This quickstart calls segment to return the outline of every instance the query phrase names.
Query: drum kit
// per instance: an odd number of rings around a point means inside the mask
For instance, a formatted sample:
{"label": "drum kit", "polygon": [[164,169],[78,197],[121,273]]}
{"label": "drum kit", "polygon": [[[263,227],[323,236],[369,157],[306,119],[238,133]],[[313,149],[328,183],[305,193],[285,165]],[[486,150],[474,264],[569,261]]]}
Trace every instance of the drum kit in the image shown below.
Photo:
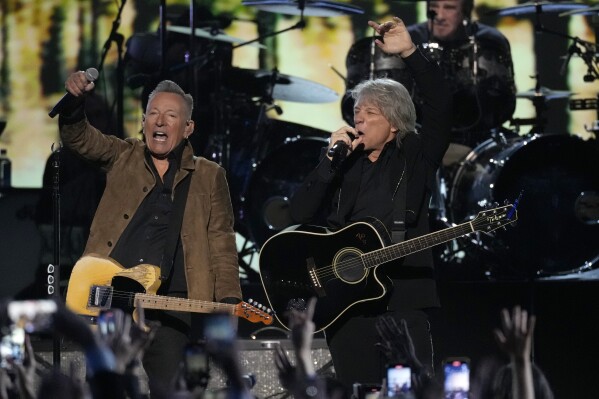
{"label": "drum kit", "polygon": [[[473,261],[484,278],[544,277],[576,274],[599,265],[599,169],[594,164],[599,158],[599,148],[593,141],[586,142],[574,135],[546,133],[544,122],[545,102],[570,97],[572,93],[544,88],[538,78],[535,89],[515,93],[510,55],[471,42],[450,52],[426,42],[422,47],[440,56],[439,65],[452,79],[454,102],[462,106],[453,127],[453,132],[477,132],[476,142],[453,142],[446,155],[440,173],[438,192],[433,194],[431,224],[435,229],[461,223],[474,217],[489,203],[521,197],[518,226],[490,237],[483,234],[450,243],[436,252],[437,262],[461,266]],[[257,251],[268,238],[292,224],[288,209],[290,197],[317,163],[320,150],[327,142],[329,132],[268,117],[266,111],[283,112],[274,100],[316,104],[339,101],[337,93],[321,84],[273,70],[235,68],[231,63],[233,49],[246,45],[260,47],[262,38],[246,41],[225,34],[220,26],[198,23],[194,29],[179,25],[168,26],[170,43],[152,34],[136,34],[128,41],[128,55],[134,66],[130,84],[141,75],[141,84],[151,88],[158,76],[151,76],[159,64],[163,75],[179,83],[185,90],[191,72],[193,77],[196,101],[200,119],[209,130],[197,135],[205,142],[193,144],[197,151],[226,167],[236,218],[236,230],[249,239],[240,256]],[[348,91],[365,79],[388,77],[403,83],[418,102],[418,94],[402,59],[381,53],[371,37],[355,41],[346,57],[346,94],[340,99],[342,117],[353,125],[353,109]],[[327,17],[359,15],[363,10],[350,4],[316,0],[243,0],[242,5],[269,13],[300,16],[300,22],[288,29],[268,34],[269,36],[304,27],[304,16]],[[538,30],[552,35],[540,22],[543,14],[576,15],[599,15],[599,8],[575,3],[531,2],[492,11],[497,16],[535,15]],[[579,55],[590,68],[585,81],[599,78],[595,45],[574,37],[568,37],[573,42],[569,53]],[[515,119],[497,104],[515,103],[516,98],[531,100],[538,114],[531,119]],[[571,100],[570,109],[599,109],[597,99]],[[185,44],[190,35],[198,47],[191,55]],[[529,134],[519,135],[519,127],[531,125]],[[488,92],[502,93],[499,99],[489,100]],[[507,128],[500,126],[508,121],[517,127]],[[599,132],[597,120],[591,132]],[[472,108],[478,109],[478,115],[472,116]]]}

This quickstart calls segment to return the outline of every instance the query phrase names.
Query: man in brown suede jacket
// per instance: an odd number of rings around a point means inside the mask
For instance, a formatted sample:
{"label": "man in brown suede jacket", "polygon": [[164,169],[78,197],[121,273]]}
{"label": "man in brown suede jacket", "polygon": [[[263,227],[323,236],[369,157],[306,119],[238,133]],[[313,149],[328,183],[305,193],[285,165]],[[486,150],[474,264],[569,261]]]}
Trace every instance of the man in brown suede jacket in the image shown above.
{"label": "man in brown suede jacket", "polygon": [[[150,95],[142,123],[144,140],[130,138],[125,140],[103,134],[88,123],[82,106],[86,93],[94,88],[93,82],[88,82],[82,71],[70,75],[64,85],[79,103],[60,113],[61,138],[63,143],[86,159],[99,165],[107,174],[106,188],[95,215],[84,254],[94,254],[112,258],[127,269],[142,263],[160,266],[164,275],[158,294],[209,301],[236,303],[241,299],[237,252],[233,227],[234,217],[224,169],[209,160],[194,156],[192,147],[187,139],[194,131],[194,122],[191,118],[194,100],[172,81],[161,81]],[[178,369],[185,346],[201,328],[201,318],[182,313],[155,311],[146,313],[146,317],[162,322],[151,345],[145,352],[143,361],[153,395],[167,389]],[[180,232],[168,227],[178,212],[184,211]],[[176,242],[174,254],[165,249],[169,242]],[[187,196],[180,194],[185,184],[189,184]],[[178,193],[183,200],[176,201]]]}

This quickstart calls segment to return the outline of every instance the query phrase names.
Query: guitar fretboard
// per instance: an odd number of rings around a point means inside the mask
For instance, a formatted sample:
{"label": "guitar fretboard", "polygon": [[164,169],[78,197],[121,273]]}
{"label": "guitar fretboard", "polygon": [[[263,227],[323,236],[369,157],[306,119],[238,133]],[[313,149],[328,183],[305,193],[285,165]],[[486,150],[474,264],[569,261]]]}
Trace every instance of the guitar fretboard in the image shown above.
{"label": "guitar fretboard", "polygon": [[475,231],[470,223],[465,223],[460,225],[429,234],[373,251],[362,255],[362,260],[367,268],[373,268],[383,263],[391,261],[448,241]]}

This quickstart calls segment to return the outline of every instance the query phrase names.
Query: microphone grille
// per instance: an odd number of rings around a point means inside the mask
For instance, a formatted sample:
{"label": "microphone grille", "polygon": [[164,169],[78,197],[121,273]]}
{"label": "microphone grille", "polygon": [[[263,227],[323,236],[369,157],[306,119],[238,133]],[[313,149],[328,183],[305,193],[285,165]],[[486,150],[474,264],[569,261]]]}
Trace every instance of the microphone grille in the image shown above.
{"label": "microphone grille", "polygon": [[99,77],[99,73],[97,69],[92,67],[93,68],[88,68],[85,72],[86,77],[89,82],[93,82]]}

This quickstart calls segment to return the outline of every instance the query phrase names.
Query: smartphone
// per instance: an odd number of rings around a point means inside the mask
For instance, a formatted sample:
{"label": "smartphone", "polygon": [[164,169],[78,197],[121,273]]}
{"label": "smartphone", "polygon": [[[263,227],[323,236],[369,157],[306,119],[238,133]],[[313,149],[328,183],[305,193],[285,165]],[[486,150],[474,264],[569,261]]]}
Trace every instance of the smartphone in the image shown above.
{"label": "smartphone", "polygon": [[114,333],[116,329],[115,315],[113,311],[109,310],[102,310],[99,315],[97,320],[97,324],[99,331],[102,335],[106,335],[110,333]]}
{"label": "smartphone", "polygon": [[465,399],[469,398],[470,380],[470,362],[468,358],[462,357],[457,358],[449,358],[445,360],[443,365],[444,375],[444,398],[449,399]]}
{"label": "smartphone", "polygon": [[402,364],[392,364],[387,367],[386,379],[387,383],[387,397],[398,397],[404,395],[411,390],[411,369],[409,366]]}
{"label": "smartphone", "polygon": [[0,367],[7,369],[12,369],[12,363],[18,364],[22,364],[23,362],[25,351],[25,331],[22,327],[12,326],[9,333],[3,336],[0,342]]}
{"label": "smartphone", "polygon": [[358,399],[378,399],[380,396],[381,384],[371,384],[353,383],[353,396]]}
{"label": "smartphone", "polygon": [[209,379],[209,363],[208,356],[203,345],[199,343],[191,343],[186,346],[184,350],[184,367],[185,379],[188,385],[188,388],[192,388],[198,386],[206,387]]}
{"label": "smartphone", "polygon": [[57,311],[57,305],[55,301],[48,299],[41,300],[11,301],[8,305],[7,309],[9,317],[13,325],[23,329],[28,333],[44,331],[48,331],[50,329],[52,322],[52,315]]}

